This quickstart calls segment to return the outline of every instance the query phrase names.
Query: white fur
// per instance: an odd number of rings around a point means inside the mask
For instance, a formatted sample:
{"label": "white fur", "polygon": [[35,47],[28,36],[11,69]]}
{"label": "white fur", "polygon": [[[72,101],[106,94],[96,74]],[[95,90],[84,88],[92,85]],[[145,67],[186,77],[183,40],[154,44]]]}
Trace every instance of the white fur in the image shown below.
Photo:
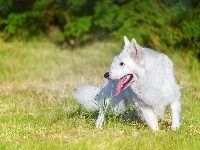
{"label": "white fur", "polygon": [[[141,113],[142,117],[146,122],[149,127],[153,130],[158,130],[158,119],[164,116],[164,112],[165,108],[169,105],[171,109],[172,121],[172,129],[175,130],[180,127],[181,113],[181,109],[180,92],[179,87],[176,83],[174,76],[173,69],[173,64],[169,58],[165,55],[161,53],[158,53],[151,49],[141,47],[133,38],[131,42],[124,36],[124,48],[120,54],[115,57],[108,72],[109,74],[109,79],[101,89],[91,86],[84,86],[78,89],[75,94],[75,98],[86,108],[92,110],[99,108],[99,115],[96,122],[96,128],[102,128],[105,114],[108,109],[112,109],[117,113],[121,113],[126,110],[128,104],[135,104],[138,108]],[[113,97],[119,79],[128,74],[132,74],[133,78],[129,86],[122,91],[117,97]],[[125,65],[119,65],[122,61]]]}
{"label": "white fur", "polygon": [[98,104],[99,103],[95,101],[96,92],[97,94],[100,90],[100,88],[94,87],[89,85],[85,85],[81,87],[76,91],[75,96],[75,97],[79,103],[83,105],[86,109],[91,110],[95,110],[99,108]]}

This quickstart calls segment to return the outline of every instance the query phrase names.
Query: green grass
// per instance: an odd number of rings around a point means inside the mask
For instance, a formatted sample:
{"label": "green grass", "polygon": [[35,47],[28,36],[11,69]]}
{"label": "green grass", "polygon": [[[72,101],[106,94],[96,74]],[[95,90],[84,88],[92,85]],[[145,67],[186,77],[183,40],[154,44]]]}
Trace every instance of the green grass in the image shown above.
{"label": "green grass", "polygon": [[200,88],[200,79],[199,77],[200,65],[191,53],[172,52],[174,53],[167,53],[174,62],[175,71],[177,80],[181,87],[183,108],[182,116],[183,122],[180,130],[175,132],[171,131],[170,126],[171,121],[168,110],[167,112],[166,119],[160,122],[161,130],[155,133],[150,130],[143,122],[130,120],[124,121],[111,114],[106,117],[106,123],[103,130],[98,130],[94,128],[95,119],[97,112],[88,112],[82,109],[74,99],[73,94],[76,88],[85,84],[91,84],[100,86],[104,82],[103,73],[108,69],[113,58],[121,49],[120,44],[106,43],[96,43],[73,51],[69,50],[61,50],[47,40],[24,42],[15,41],[8,43],[0,41],[0,84],[0,149],[69,149],[75,150],[90,149],[88,150],[105,149],[111,150],[119,149],[132,150],[145,149],[152,150],[156,149],[165,150],[163,149],[176,150],[189,149],[194,150],[200,148]]}

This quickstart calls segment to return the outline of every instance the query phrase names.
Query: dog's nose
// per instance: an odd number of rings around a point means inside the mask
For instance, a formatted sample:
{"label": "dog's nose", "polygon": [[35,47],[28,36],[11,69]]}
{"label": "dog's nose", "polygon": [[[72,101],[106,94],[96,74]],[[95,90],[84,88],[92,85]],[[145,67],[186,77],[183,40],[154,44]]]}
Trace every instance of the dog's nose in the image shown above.
{"label": "dog's nose", "polygon": [[106,72],[104,75],[105,78],[109,78],[109,72]]}

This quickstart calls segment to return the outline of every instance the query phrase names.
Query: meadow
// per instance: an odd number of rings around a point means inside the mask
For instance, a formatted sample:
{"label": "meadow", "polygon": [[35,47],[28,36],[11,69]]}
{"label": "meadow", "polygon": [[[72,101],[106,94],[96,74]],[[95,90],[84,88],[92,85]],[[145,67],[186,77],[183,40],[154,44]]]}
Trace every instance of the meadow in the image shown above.
{"label": "meadow", "polygon": [[103,130],[95,129],[94,125],[97,112],[87,112],[77,103],[73,97],[76,88],[85,84],[90,84],[100,86],[104,83],[105,79],[103,77],[104,72],[109,68],[114,56],[120,52],[122,47],[122,43],[106,42],[98,42],[73,50],[60,48],[46,39],[39,40],[5,42],[0,40],[0,116],[0,150],[13,150],[17,149],[26,150],[44,150],[49,149],[54,150],[80,150],[135,150],[194,150],[200,149],[200,64],[191,51],[166,51],[166,54],[171,58],[174,63],[174,68],[177,81],[180,84],[182,96],[182,125],[180,129],[174,132],[170,129],[171,119],[167,109],[165,119],[159,122],[160,131],[154,133],[147,127],[145,123],[131,116],[125,120],[121,117],[116,116],[112,114],[108,114],[106,118],[106,122]]}

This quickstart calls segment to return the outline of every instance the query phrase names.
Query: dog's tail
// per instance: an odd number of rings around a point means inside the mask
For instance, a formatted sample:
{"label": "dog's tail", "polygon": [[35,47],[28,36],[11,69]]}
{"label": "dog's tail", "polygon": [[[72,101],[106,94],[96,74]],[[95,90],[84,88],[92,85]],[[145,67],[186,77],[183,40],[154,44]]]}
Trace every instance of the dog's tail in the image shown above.
{"label": "dog's tail", "polygon": [[76,90],[74,97],[75,95],[76,100],[81,104],[88,110],[97,110],[99,108],[98,103],[95,99],[95,98],[99,92],[100,90],[100,88],[89,85],[85,85],[77,89],[77,92]]}

